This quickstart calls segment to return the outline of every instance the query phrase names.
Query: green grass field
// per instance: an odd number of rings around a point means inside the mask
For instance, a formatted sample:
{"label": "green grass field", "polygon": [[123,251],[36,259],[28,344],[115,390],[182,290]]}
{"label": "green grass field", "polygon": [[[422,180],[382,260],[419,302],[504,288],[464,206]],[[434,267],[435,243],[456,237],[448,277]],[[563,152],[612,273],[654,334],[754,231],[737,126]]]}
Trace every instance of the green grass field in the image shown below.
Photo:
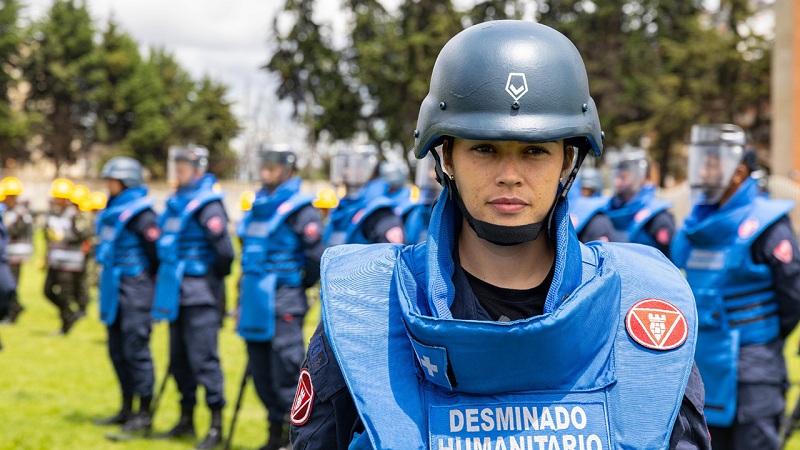
{"label": "green grass field", "polygon": [[[195,441],[149,441],[110,442],[103,436],[116,428],[94,426],[91,419],[116,413],[120,402],[118,384],[107,352],[105,327],[98,319],[97,302],[93,300],[88,317],[78,322],[66,337],[53,335],[60,326],[57,310],[43,295],[44,271],[37,268],[42,258],[42,239],[37,236],[37,256],[24,267],[18,292],[20,300],[26,309],[16,324],[0,326],[0,337],[5,348],[0,353],[0,449],[60,450],[129,449],[191,449]],[[225,434],[232,415],[246,359],[245,343],[234,333],[232,320],[228,318],[220,335],[220,350],[225,380],[228,404],[224,412]],[[262,446],[267,438],[265,412],[251,382],[246,389],[232,448],[250,449]],[[177,388],[171,379],[154,421],[154,432],[166,431],[177,421],[179,410]],[[168,352],[168,324],[159,322],[153,329],[151,347],[155,361],[157,384],[166,370]],[[209,414],[201,399],[195,415],[198,438],[202,438],[208,427]],[[319,317],[319,302],[314,302],[306,324],[307,335],[313,332]],[[238,269],[236,265],[234,274],[228,278],[228,303],[233,305]],[[92,296],[96,299],[96,289],[92,288]]]}
{"label": "green grass field", "polygon": [[[27,309],[15,325],[0,326],[0,336],[5,347],[0,353],[0,450],[68,450],[187,449],[193,446],[194,441],[148,441],[110,442],[103,436],[114,428],[94,426],[90,420],[115,413],[119,406],[119,391],[111,363],[107,356],[105,326],[97,319],[97,301],[92,302],[89,317],[80,321],[66,337],[53,335],[60,325],[56,308],[42,295],[45,271],[37,269],[42,257],[42,241],[38,236],[36,257],[24,267],[19,289],[20,300]],[[232,320],[227,320],[220,336],[220,351],[226,382],[226,393],[229,404],[223,412],[226,436],[246,358],[243,341],[234,333]],[[257,449],[266,439],[265,412],[251,383],[246,390],[232,449]],[[178,396],[174,381],[170,381],[154,422],[154,431],[165,431],[175,423],[179,415]],[[157,383],[161,380],[166,369],[168,350],[168,327],[164,322],[154,326],[151,346],[155,360]],[[797,354],[798,333],[794,333],[786,348],[792,386],[788,394],[788,403],[792,408],[800,391],[800,358]],[[202,437],[208,427],[208,410],[200,403],[195,415],[198,434]],[[319,302],[312,301],[312,308],[306,320],[306,337],[311,336],[319,317]],[[228,280],[229,305],[234,301],[238,266],[234,266],[234,273]],[[800,431],[790,442],[788,449],[800,450]]]}

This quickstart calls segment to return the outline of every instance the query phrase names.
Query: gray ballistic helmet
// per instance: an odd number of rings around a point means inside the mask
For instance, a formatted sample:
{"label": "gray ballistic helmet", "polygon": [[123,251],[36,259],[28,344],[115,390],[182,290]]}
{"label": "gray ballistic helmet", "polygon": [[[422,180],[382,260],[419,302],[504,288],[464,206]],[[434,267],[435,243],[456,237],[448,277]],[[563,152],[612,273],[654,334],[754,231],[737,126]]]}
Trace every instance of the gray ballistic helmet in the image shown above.
{"label": "gray ballistic helmet", "polygon": [[547,26],[528,21],[502,20],[475,25],[457,34],[444,46],[434,65],[429,92],[421,106],[415,133],[415,156],[422,159],[443,136],[476,139],[542,142],[573,138],[585,138],[588,143],[576,142],[580,149],[598,156],[602,153],[602,134],[595,104],[589,93],[587,74],[581,56],[571,41],[559,32]]}
{"label": "gray ballistic helmet", "polygon": [[596,193],[601,192],[603,189],[604,184],[603,180],[602,175],[598,169],[593,167],[585,167],[581,169],[579,177],[580,179],[582,189],[583,188],[589,189]]}
{"label": "gray ballistic helmet", "polygon": [[283,165],[294,169],[297,159],[296,154],[290,146],[285,144],[279,144],[277,145],[261,146],[259,153],[261,164],[273,163]]}
{"label": "gray ballistic helmet", "polygon": [[135,187],[143,184],[142,167],[139,161],[129,157],[114,157],[106,162],[101,171],[101,178],[118,180],[127,188]]}
{"label": "gray ballistic helmet", "polygon": [[392,189],[398,189],[403,187],[406,183],[408,179],[408,168],[404,164],[388,161],[384,161],[379,164],[379,174],[380,178],[386,181]]}
{"label": "gray ballistic helmet", "polygon": [[179,148],[175,156],[175,162],[188,162],[194,165],[198,168],[204,171],[207,169],[208,165],[209,152],[207,148],[199,145],[189,145],[185,147]]}

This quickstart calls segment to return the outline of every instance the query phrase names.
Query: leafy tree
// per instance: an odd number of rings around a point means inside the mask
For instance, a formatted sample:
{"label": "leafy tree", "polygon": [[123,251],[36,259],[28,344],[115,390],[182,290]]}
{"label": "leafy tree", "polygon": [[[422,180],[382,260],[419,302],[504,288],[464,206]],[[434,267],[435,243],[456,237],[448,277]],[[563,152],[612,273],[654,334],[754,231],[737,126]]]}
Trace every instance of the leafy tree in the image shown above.
{"label": "leafy tree", "polygon": [[85,3],[72,0],[59,0],[54,3],[47,16],[33,26],[32,39],[27,43],[30,53],[23,65],[23,76],[32,86],[25,106],[29,113],[40,115],[43,120],[34,130],[43,137],[45,154],[52,158],[58,171],[62,163],[76,161],[77,150],[86,149],[93,139],[93,127],[96,117],[89,101],[95,86],[96,79],[92,72],[97,68],[92,65],[95,48],[93,25]]}
{"label": "leafy tree", "polygon": [[19,63],[19,51],[22,40],[22,31],[18,24],[20,5],[17,0],[0,0],[0,61],[4,61],[0,69],[0,156],[4,160],[11,158],[27,158],[27,153],[23,147],[28,134],[27,122],[20,112],[13,109],[11,100],[9,96],[11,89],[15,88],[17,80],[13,73]]}

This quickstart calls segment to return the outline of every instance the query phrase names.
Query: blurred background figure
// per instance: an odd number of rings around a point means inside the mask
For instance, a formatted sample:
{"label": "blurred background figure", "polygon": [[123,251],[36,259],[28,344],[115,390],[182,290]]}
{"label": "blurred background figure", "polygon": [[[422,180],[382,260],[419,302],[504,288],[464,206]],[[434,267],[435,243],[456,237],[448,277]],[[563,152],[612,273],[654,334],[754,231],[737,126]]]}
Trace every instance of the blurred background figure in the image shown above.
{"label": "blurred background figure", "polygon": [[415,170],[415,179],[416,199],[413,194],[410,201],[396,209],[396,214],[402,219],[405,229],[405,242],[410,245],[426,241],[433,205],[442,189],[436,178],[435,166],[432,154],[418,160]]}
{"label": "blurred background figure", "polygon": [[327,245],[379,243],[404,243],[404,233],[402,221],[395,215],[392,201],[389,197],[388,184],[377,176],[378,159],[377,150],[374,145],[362,145],[352,149],[344,149],[335,155],[331,163],[331,182],[335,185],[345,185],[347,194],[339,201],[339,205],[333,210],[323,238]]}
{"label": "blurred background figure", "polygon": [[[94,211],[102,210],[97,221],[97,234],[98,238],[96,262],[103,267],[99,279],[100,320],[106,325],[108,333],[108,352],[119,382],[122,402],[119,412],[110,417],[94,421],[99,425],[120,425],[123,433],[149,432],[151,427],[151,404],[153,396],[154,376],[153,362],[150,351],[151,315],[155,278],[158,266],[156,243],[160,236],[156,215],[147,196],[148,191],[143,181],[141,164],[137,160],[126,157],[117,157],[109,160],[102,168],[101,177],[105,180],[110,199],[100,192],[93,192],[87,198],[88,209]],[[138,397],[138,412],[134,413],[134,401]]]}
{"label": "blurred background figure", "polygon": [[[51,208],[46,218],[45,233],[47,244],[47,274],[44,287],[45,296],[58,308],[62,323],[60,333],[66,335],[78,319],[84,316],[87,299],[84,286],[82,286],[86,257],[89,250],[89,240],[94,234],[91,219],[87,220],[79,215],[78,207],[72,202],[73,196],[75,187],[70,180],[59,178],[53,181],[50,191]],[[77,309],[72,307],[78,305]]]}
{"label": "blurred background figure", "polygon": [[[705,384],[705,411],[714,449],[758,449],[775,450],[779,448],[779,429],[785,408],[784,395],[788,382],[783,352],[784,341],[800,320],[800,254],[788,214],[795,206],[793,201],[767,199],[760,195],[758,181],[751,174],[757,168],[754,152],[746,151],[745,132],[733,124],[693,125],[691,133],[688,174],[694,207],[672,242],[673,263],[684,271],[695,296],[699,320],[699,333],[695,360]],[[794,424],[789,424],[789,434]]]}
{"label": "blurred background figure", "polygon": [[[16,293],[17,285],[16,280],[12,274],[7,261],[6,247],[9,241],[8,230],[0,217],[0,318],[6,317],[10,315],[10,311],[11,305],[18,304],[16,301]],[[0,214],[5,212],[6,207],[4,203],[0,203]],[[2,188],[0,185],[0,199],[3,195]],[[0,349],[2,349],[2,343],[0,343]]]}
{"label": "blurred background figure", "polygon": [[[2,220],[8,231],[8,244],[6,248],[9,268],[18,284],[22,264],[30,260],[33,254],[33,218],[27,203],[19,199],[23,192],[23,186],[20,180],[14,177],[5,177],[1,183],[3,192],[5,196],[3,202],[6,206],[6,210],[2,215]],[[11,323],[15,322],[19,315],[24,309],[16,296],[11,302],[6,320]]]}
{"label": "blurred background figure", "polygon": [[660,200],[655,198],[656,186],[648,181],[649,173],[649,164],[644,150],[628,148],[618,155],[618,159],[613,166],[613,184],[614,194],[608,205],[607,213],[618,232],[622,233],[627,241],[651,246],[656,248],[669,258],[669,247],[675,231],[675,224],[673,216],[668,210],[671,206],[670,202]]}
{"label": "blurred background figure", "polygon": [[158,242],[159,266],[153,308],[153,317],[157,320],[168,320],[170,324],[170,368],[181,395],[181,414],[177,424],[169,431],[157,437],[170,439],[195,436],[194,413],[198,383],[205,388],[205,400],[211,414],[211,423],[205,438],[196,445],[197,449],[210,449],[222,443],[222,410],[225,405],[224,384],[218,349],[218,335],[225,309],[224,278],[230,274],[234,253],[228,229],[228,217],[222,202],[224,194],[216,188],[216,177],[208,172],[209,154],[205,147],[192,145],[170,148],[170,166],[174,168],[175,193],[167,200],[166,208],[159,220],[162,235]]}
{"label": "blurred background figure", "polygon": [[624,234],[616,230],[612,221],[606,213],[609,202],[609,198],[601,196],[604,186],[602,174],[596,167],[586,166],[581,169],[568,195],[570,220],[578,235],[579,240],[584,243],[592,241],[615,242],[625,242]]}
{"label": "blurred background figure", "polygon": [[305,356],[304,340],[302,326],[309,305],[304,291],[318,281],[321,257],[325,247],[321,239],[322,226],[319,214],[312,204],[314,197],[300,193],[302,180],[296,176],[296,154],[287,146],[263,147],[260,152],[262,188],[257,192],[251,208],[242,221],[241,234],[242,243],[240,293],[240,310],[237,331],[246,341],[249,360],[248,365],[258,395],[267,410],[267,424],[269,439],[261,450],[277,450],[289,444],[287,416],[293,402],[301,365]]}

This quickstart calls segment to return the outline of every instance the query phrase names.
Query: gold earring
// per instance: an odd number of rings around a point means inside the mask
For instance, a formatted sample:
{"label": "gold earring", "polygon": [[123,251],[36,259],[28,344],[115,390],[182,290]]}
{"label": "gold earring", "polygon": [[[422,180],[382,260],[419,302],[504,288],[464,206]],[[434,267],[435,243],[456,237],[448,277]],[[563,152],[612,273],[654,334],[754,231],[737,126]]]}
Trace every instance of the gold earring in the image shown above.
{"label": "gold earring", "polygon": [[563,177],[560,177],[559,181],[562,182],[563,182]]}
{"label": "gold earring", "polygon": [[454,181],[454,175],[449,175],[450,180],[453,181]]}

